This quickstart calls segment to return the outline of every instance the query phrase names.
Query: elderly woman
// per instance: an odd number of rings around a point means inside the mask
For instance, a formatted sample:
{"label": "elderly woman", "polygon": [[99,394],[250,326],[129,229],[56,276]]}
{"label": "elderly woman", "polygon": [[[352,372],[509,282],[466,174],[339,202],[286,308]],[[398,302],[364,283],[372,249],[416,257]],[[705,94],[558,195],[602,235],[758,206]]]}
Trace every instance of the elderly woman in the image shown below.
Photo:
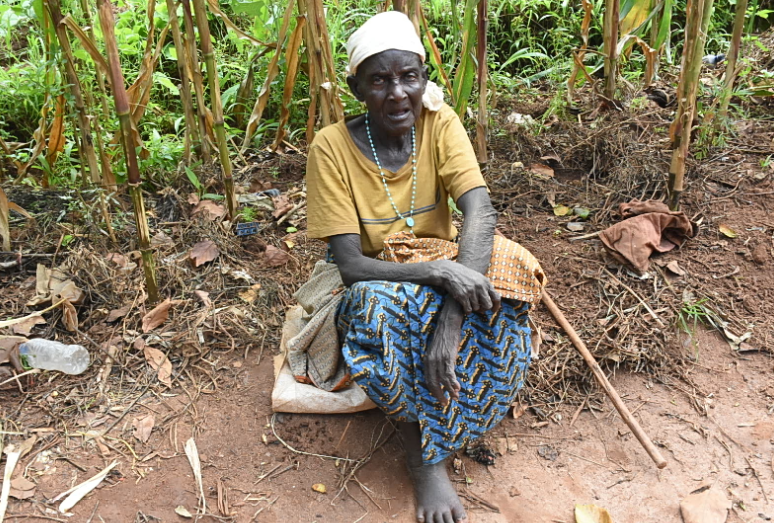
{"label": "elderly woman", "polygon": [[[351,377],[400,428],[417,500],[417,521],[441,523],[466,520],[465,512],[447,473],[445,459],[492,428],[506,414],[525,377],[530,358],[529,304],[538,300],[543,277],[538,264],[525,249],[494,234],[497,219],[471,144],[457,115],[437,96],[428,96],[433,83],[429,85],[423,45],[407,16],[389,11],[372,17],[348,40],[349,69],[348,84],[355,97],[365,104],[366,112],[320,130],[309,150],[307,174],[309,237],[325,239],[346,288],[337,316],[339,340]],[[465,216],[461,236],[452,223],[449,196]]]}

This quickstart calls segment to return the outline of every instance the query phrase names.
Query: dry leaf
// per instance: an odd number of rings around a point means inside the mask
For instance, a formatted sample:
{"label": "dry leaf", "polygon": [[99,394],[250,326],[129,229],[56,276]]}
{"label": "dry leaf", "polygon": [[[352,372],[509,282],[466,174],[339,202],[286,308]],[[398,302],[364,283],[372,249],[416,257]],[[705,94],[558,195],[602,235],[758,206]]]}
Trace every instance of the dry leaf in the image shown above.
{"label": "dry leaf", "polygon": [[170,246],[174,245],[174,240],[170,236],[166,234],[162,231],[160,231],[152,237],[151,242],[152,246],[156,247],[163,246]]}
{"label": "dry leaf", "polygon": [[205,307],[211,307],[212,303],[209,297],[209,293],[205,291],[199,290],[195,290],[194,293],[199,299]]}
{"label": "dry leaf", "polygon": [[572,209],[564,205],[559,204],[561,205],[557,205],[553,208],[553,212],[555,216],[565,216],[571,213]]}
{"label": "dry leaf", "polygon": [[512,418],[514,419],[518,419],[526,413],[526,407],[523,405],[519,403],[513,405],[512,414]]}
{"label": "dry leaf", "polygon": [[190,193],[187,198],[187,202],[191,205],[195,206],[200,202],[200,198],[198,194],[196,193]]}
{"label": "dry leaf", "polygon": [[321,483],[317,483],[312,486],[313,490],[320,493],[325,494],[327,493],[327,489],[325,485]]}
{"label": "dry leaf", "polygon": [[124,268],[130,263],[127,257],[121,254],[117,253],[108,253],[105,258],[105,260],[114,264],[120,268]]}
{"label": "dry leaf", "polygon": [[289,261],[289,257],[288,253],[270,245],[267,245],[265,255],[266,264],[271,267],[275,267],[283,265]]}
{"label": "dry leaf", "polygon": [[62,322],[65,327],[68,331],[74,332],[78,330],[78,326],[79,324],[77,312],[75,308],[70,301],[64,301],[61,305],[63,314],[62,318]]}
{"label": "dry leaf", "polygon": [[22,208],[16,204],[8,201],[4,191],[0,187],[0,245],[4,251],[11,251],[9,215],[11,210],[18,212],[28,218],[32,218],[33,217]]}
{"label": "dry leaf", "polygon": [[142,320],[142,329],[145,334],[162,324],[167,320],[169,311],[174,302],[169,299],[166,299],[145,315]]}
{"label": "dry leaf", "polygon": [[562,163],[561,159],[558,155],[554,154],[550,154],[550,155],[541,156],[540,159],[541,160],[549,162],[557,162],[555,163],[560,164]]}
{"label": "dry leaf", "polygon": [[201,213],[204,218],[210,221],[215,220],[224,216],[226,212],[225,208],[211,200],[202,200],[194,207],[192,214],[196,215]]}
{"label": "dry leaf", "polygon": [[680,509],[684,523],[725,523],[728,515],[728,510],[732,507],[732,503],[719,488],[713,486],[709,488],[705,487],[699,489],[682,500],[680,504]]}
{"label": "dry leaf", "polygon": [[575,505],[575,519],[576,523],[614,523],[610,515],[606,509],[592,504],[587,505]]}
{"label": "dry leaf", "polygon": [[254,303],[258,296],[258,294],[261,288],[261,284],[254,284],[248,289],[240,293],[239,292],[239,297],[244,301],[249,304]]}
{"label": "dry leaf", "polygon": [[114,462],[91,478],[54,498],[55,501],[67,495],[63,502],[59,505],[59,511],[65,513],[76,505],[80,500],[97,487],[119,462]]}
{"label": "dry leaf", "polygon": [[126,305],[126,306],[110,311],[106,321],[110,323],[114,322],[121,318],[127,315],[131,308],[131,305]]}
{"label": "dry leaf", "polygon": [[43,304],[51,303],[55,303],[63,299],[67,300],[74,304],[81,304],[85,298],[85,293],[70,280],[65,273],[58,269],[51,270],[41,264],[38,264],[36,274],[36,296],[27,302],[27,307],[36,307]]}
{"label": "dry leaf", "polygon": [[206,512],[206,501],[204,493],[202,476],[201,471],[201,463],[195,439],[192,437],[184,444],[184,450],[192,469],[197,487],[198,487],[199,501],[201,507],[202,513]]}
{"label": "dry leaf", "polygon": [[19,476],[11,481],[10,496],[19,500],[25,500],[33,497],[35,493],[36,485],[22,476]]}
{"label": "dry leaf", "polygon": [[550,167],[543,164],[535,163],[530,166],[528,171],[538,178],[545,179],[554,178],[554,170]]}
{"label": "dry leaf", "polygon": [[276,220],[293,208],[293,206],[286,195],[279,195],[281,196],[273,197],[272,199],[275,209],[272,215]]}
{"label": "dry leaf", "polygon": [[584,226],[582,223],[578,222],[568,222],[566,226],[567,229],[572,232],[580,232],[584,230]]}
{"label": "dry leaf", "polygon": [[219,251],[216,244],[210,240],[204,240],[206,241],[199,242],[194,245],[190,253],[189,258],[193,261],[194,267],[198,267],[217,258],[219,254]]}
{"label": "dry leaf", "polygon": [[75,285],[73,281],[69,279],[52,285],[51,290],[52,302],[56,303],[61,300],[64,299],[73,304],[81,304],[85,298],[85,293]]}
{"label": "dry leaf", "polygon": [[172,366],[170,361],[162,351],[146,345],[143,350],[145,358],[153,369],[158,371],[157,376],[160,382],[161,382],[171,388],[171,380]]}
{"label": "dry leaf", "polygon": [[719,226],[719,231],[725,236],[729,238],[736,238],[738,235],[736,231],[727,225],[722,224],[720,225]]}
{"label": "dry leaf", "polygon": [[192,514],[183,506],[181,505],[175,508],[175,513],[182,517],[187,518],[193,518]]}
{"label": "dry leaf", "polygon": [[681,268],[676,260],[674,260],[669,262],[666,266],[667,269],[671,272],[679,276],[683,276],[687,273]]}
{"label": "dry leaf", "polygon": [[28,317],[23,321],[12,326],[11,329],[13,333],[22,336],[29,336],[33,328],[37,325],[46,324],[46,320],[41,316],[36,316]]}
{"label": "dry leaf", "polygon": [[151,435],[152,430],[155,424],[155,417],[151,414],[147,414],[147,415],[140,417],[134,419],[132,424],[133,426],[133,436],[142,443],[147,443]]}

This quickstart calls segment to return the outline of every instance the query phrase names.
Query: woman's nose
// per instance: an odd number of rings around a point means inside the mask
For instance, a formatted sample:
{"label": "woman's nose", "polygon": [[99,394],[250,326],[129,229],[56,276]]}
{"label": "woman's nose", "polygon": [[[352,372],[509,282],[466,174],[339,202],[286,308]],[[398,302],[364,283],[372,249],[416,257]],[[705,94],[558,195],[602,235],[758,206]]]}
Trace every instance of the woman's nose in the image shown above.
{"label": "woman's nose", "polygon": [[389,97],[396,100],[401,100],[406,97],[405,91],[399,79],[394,79],[390,81],[390,87],[389,91],[388,96]]}

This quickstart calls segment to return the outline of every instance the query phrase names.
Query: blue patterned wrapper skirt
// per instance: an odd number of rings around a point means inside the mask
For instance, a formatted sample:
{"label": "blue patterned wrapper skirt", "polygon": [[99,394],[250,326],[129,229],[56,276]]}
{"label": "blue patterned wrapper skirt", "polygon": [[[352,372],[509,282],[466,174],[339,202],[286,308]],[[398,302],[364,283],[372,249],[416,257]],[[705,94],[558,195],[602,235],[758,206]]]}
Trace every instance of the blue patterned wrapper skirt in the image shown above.
{"label": "blue patterned wrapper skirt", "polygon": [[337,327],[344,357],[354,380],[387,416],[398,421],[418,422],[422,438],[422,457],[425,464],[437,463],[482,436],[506,415],[519,389],[525,381],[531,354],[530,331],[528,320],[529,304],[520,301],[504,299],[498,313],[468,314],[464,319],[456,364],[456,375],[461,387],[459,400],[452,400],[445,407],[433,397],[426,386],[423,368],[425,352],[430,343],[445,296],[430,286],[396,282],[377,281],[356,283],[347,289],[338,310]]}

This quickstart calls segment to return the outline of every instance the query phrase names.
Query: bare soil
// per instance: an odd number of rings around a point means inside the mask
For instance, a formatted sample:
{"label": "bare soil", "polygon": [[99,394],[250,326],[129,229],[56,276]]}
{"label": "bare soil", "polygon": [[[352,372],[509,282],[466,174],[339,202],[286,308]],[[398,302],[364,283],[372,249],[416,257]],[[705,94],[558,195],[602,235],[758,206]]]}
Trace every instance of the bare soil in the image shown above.
{"label": "bare soil", "polygon": [[[759,353],[739,356],[715,333],[700,330],[695,340],[699,361],[690,372],[696,389],[684,391],[681,383],[665,384],[646,376],[620,373],[611,380],[669,461],[668,468],[658,471],[607,400],[576,416],[577,406],[562,407],[560,420],[536,429],[540,421],[529,412],[517,419],[507,419],[491,435],[492,446],[502,452],[494,467],[485,467],[461,455],[461,472],[453,474],[460,492],[485,501],[497,511],[466,499],[472,522],[571,523],[574,504],[593,503],[608,509],[615,522],[680,522],[679,501],[705,483],[718,484],[734,503],[729,522],[762,521],[774,516],[774,476],[772,468],[774,428],[774,383],[771,356]],[[196,486],[182,447],[185,440],[194,436],[201,454],[207,507],[217,515],[217,481],[223,482],[234,521],[247,522],[262,507],[256,521],[411,522],[413,505],[411,486],[405,475],[401,442],[393,436],[357,475],[368,495],[354,482],[337,498],[340,475],[336,461],[292,453],[275,439],[270,426],[271,365],[267,358],[257,365],[250,357],[238,371],[230,385],[197,401],[195,415],[164,432],[154,432],[147,445],[131,443],[141,460],[125,461],[120,468],[122,475],[79,504],[69,521],[173,521],[183,521],[173,510],[182,504],[194,514],[197,503]],[[375,411],[343,416],[277,415],[275,426],[278,435],[297,450],[356,458],[366,453],[373,434],[385,425],[383,415]],[[42,502],[104,467],[94,447],[73,438],[54,447],[51,454],[66,454],[69,460],[42,464],[36,459],[27,471],[39,482],[35,500],[11,503],[12,522],[45,506]],[[186,400],[179,396],[145,404],[143,411],[161,415],[177,410]],[[693,394],[704,395],[708,416],[700,415],[690,399]],[[326,485],[327,495],[311,490],[317,482]],[[261,480],[271,470],[280,475]],[[87,469],[84,473],[73,467],[73,462]]]}

